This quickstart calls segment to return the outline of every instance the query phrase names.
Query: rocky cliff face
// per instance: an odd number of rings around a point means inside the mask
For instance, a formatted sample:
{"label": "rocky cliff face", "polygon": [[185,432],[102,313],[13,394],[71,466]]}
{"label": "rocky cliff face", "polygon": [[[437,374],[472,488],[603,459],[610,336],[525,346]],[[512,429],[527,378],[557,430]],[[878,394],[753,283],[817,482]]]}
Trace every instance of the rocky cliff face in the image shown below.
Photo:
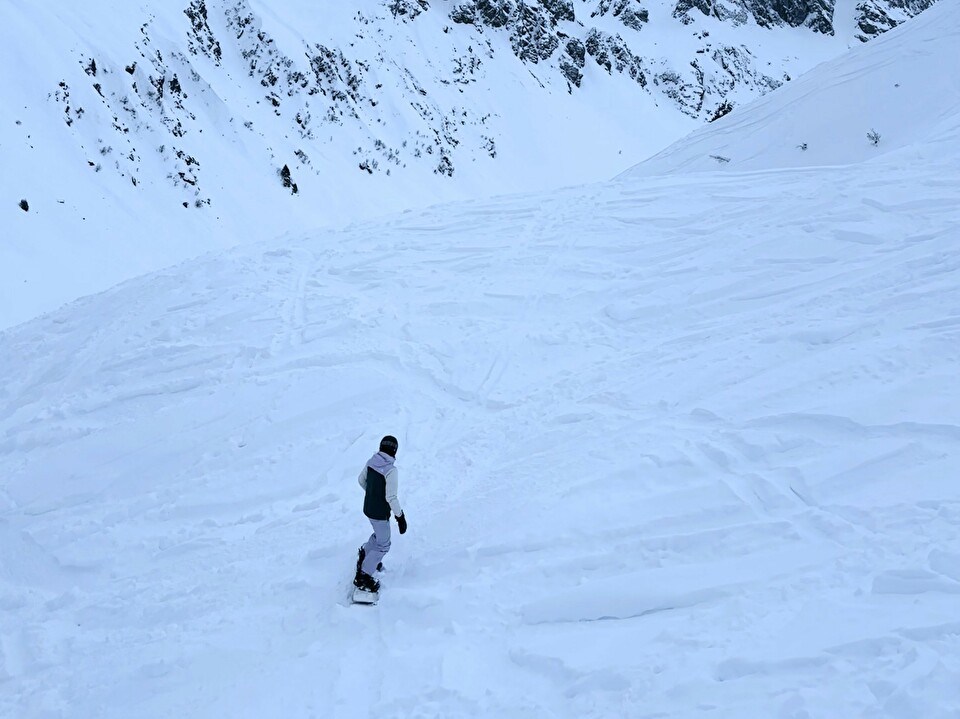
{"label": "rocky cliff face", "polygon": [[[49,95],[66,125],[74,129],[97,115],[103,127],[86,133],[91,167],[116,172],[135,186],[157,163],[143,163],[145,152],[158,155],[169,183],[183,191],[183,206],[204,207],[212,201],[204,172],[211,161],[197,137],[203,130],[202,115],[227,115],[231,131],[292,139],[293,150],[281,152],[269,143],[275,180],[292,193],[298,192],[298,174],[325,172],[315,158],[322,153],[352,153],[354,172],[386,175],[418,165],[441,177],[452,177],[478,158],[497,159],[500,137],[510,121],[471,99],[475,93],[492,92],[490,67],[515,67],[511,72],[529,72],[544,92],[564,92],[574,98],[604,77],[618,77],[656,104],[700,121],[717,119],[742,101],[776,88],[791,76],[771,55],[759,57],[749,44],[758,32],[810,32],[831,37],[836,31],[836,0],[463,0],[365,0],[336,37],[278,41],[248,0],[184,0],[173,34],[148,13],[123,60],[85,51]],[[936,0],[861,0],[856,6],[857,39],[867,40],[930,6]],[[415,45],[427,35],[445,38],[426,64],[413,68],[395,53],[401,42]],[[227,80],[253,100],[241,106],[222,99]],[[667,47],[676,33],[683,33],[687,43],[679,50]],[[76,87],[87,86],[88,102],[81,102]],[[239,62],[244,78],[232,76]]]}
{"label": "rocky cliff face", "polygon": [[[835,31],[834,17],[836,0],[678,0],[672,14],[683,22],[691,22],[696,13],[741,25],[753,21],[761,27],[770,28],[781,26],[804,27],[823,34],[833,35]],[[862,0],[855,7],[858,39],[866,41],[888,30],[931,6],[936,0]]]}
{"label": "rocky cliff face", "polygon": [[743,25],[752,20],[762,27],[769,28],[781,26],[806,27],[816,32],[827,34],[834,34],[833,19],[835,0],[678,0],[674,10],[674,16],[684,22],[691,22],[693,13],[697,12],[739,25]]}
{"label": "rocky cliff face", "polygon": [[[473,0],[456,6],[450,15],[454,22],[472,25],[480,29],[498,30],[508,34],[511,48],[520,61],[536,64],[554,61],[572,93],[583,84],[586,65],[597,67],[607,72],[627,75],[644,91],[663,95],[689,116],[708,119],[723,105],[726,94],[735,84],[760,93],[779,86],[784,73],[767,74],[752,61],[750,50],[744,45],[720,45],[704,42],[687,64],[675,65],[649,53],[649,43],[644,41],[644,29],[650,21],[650,14],[642,0],[597,0],[591,3],[575,3],[571,0],[543,0],[527,3],[510,0]],[[687,24],[692,22],[678,6],[673,14]],[[679,0],[682,5],[703,0]],[[721,20],[730,17],[720,13]]]}
{"label": "rocky cliff face", "polygon": [[862,41],[867,41],[907,20],[933,5],[938,0],[863,0],[856,5],[856,17],[858,32],[857,37]]}

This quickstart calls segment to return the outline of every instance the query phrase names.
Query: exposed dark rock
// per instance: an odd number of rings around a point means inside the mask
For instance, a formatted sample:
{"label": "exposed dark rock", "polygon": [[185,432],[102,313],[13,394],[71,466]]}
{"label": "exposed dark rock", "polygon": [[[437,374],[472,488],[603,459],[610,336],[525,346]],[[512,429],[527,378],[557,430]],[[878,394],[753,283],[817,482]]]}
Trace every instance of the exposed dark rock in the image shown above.
{"label": "exposed dark rock", "polygon": [[455,8],[450,16],[457,22],[479,23],[494,28],[504,27],[509,21],[515,9],[514,4],[509,0],[473,0]]}
{"label": "exposed dark rock", "polygon": [[575,20],[574,5],[568,0],[541,0],[537,2],[526,2],[519,0],[515,3],[511,0],[472,0],[454,8],[450,16],[454,22],[484,26],[494,29],[504,28],[509,29],[511,47],[518,58],[525,62],[536,63],[549,59],[561,43],[556,25],[561,20]]}
{"label": "exposed dark rock", "polygon": [[781,86],[781,82],[757,70],[754,57],[748,48],[744,46],[739,47],[722,45],[714,49],[710,57],[723,72],[718,77],[715,82],[718,91],[724,96],[739,86],[746,86],[755,88],[760,95]]}
{"label": "exposed dark rock", "polygon": [[443,155],[439,163],[433,172],[450,177],[454,176],[454,167],[448,155]]}
{"label": "exposed dark rock", "polygon": [[191,22],[191,31],[188,36],[188,46],[191,53],[204,55],[214,60],[215,64],[219,65],[222,58],[222,49],[211,28],[208,21],[208,11],[204,0],[191,0],[190,4],[184,12]]}
{"label": "exposed dark rock", "polygon": [[298,186],[292,179],[289,167],[285,164],[279,172],[279,174],[283,187],[290,189],[292,194],[298,194]]}
{"label": "exposed dark rock", "polygon": [[858,39],[865,42],[874,37],[893,28],[897,25],[896,21],[891,18],[880,8],[871,3],[861,3],[856,8],[858,15]]}
{"label": "exposed dark rock", "polygon": [[644,24],[649,21],[649,14],[646,8],[642,5],[641,0],[600,0],[598,7],[590,16],[595,17],[610,14],[619,19],[627,27],[634,30],[641,30]]}
{"label": "exposed dark rock", "polygon": [[560,64],[560,68],[562,73],[570,84],[576,87],[580,87],[582,82],[583,76],[582,69],[585,64],[586,51],[584,44],[579,40],[575,38],[571,38],[566,41],[565,49],[566,57],[561,57]]}
{"label": "exposed dark rock", "polygon": [[475,0],[478,15],[483,22],[491,27],[497,28],[505,26],[508,22],[515,9],[515,7],[511,0]]}
{"label": "exposed dark rock", "polygon": [[745,3],[745,7],[752,12],[761,26],[773,27],[785,24],[794,27],[804,26],[821,33],[828,35],[834,35],[833,17],[836,0],[753,0]]}
{"label": "exposed dark rock", "polygon": [[461,24],[475,24],[477,20],[477,14],[476,7],[472,5],[463,5],[455,7],[451,12],[450,17],[453,22]]}
{"label": "exposed dark rock", "polygon": [[83,116],[85,111],[82,107],[74,107],[71,103],[71,93],[69,85],[65,81],[61,81],[58,85],[58,90],[51,96],[63,106],[64,120],[67,126],[70,127],[74,124],[75,120],[79,120]]}
{"label": "exposed dark rock", "polygon": [[517,8],[517,14],[510,37],[512,49],[518,58],[526,62],[536,63],[550,58],[559,45],[559,39],[551,27],[555,22],[550,15],[544,13],[541,9],[525,3],[520,3]]}
{"label": "exposed dark rock", "polygon": [[728,114],[733,110],[734,106],[732,102],[728,100],[724,100],[718,108],[712,114],[708,121],[713,122]]}
{"label": "exposed dark rock", "polygon": [[620,35],[610,35],[593,28],[588,34],[584,45],[587,54],[593,58],[597,64],[604,68],[609,72],[616,71],[627,75],[639,83],[644,88],[647,84],[647,78],[644,71],[642,59],[632,53],[626,43]]}
{"label": "exposed dark rock", "polygon": [[938,0],[863,0],[856,6],[857,38],[865,42],[889,30],[933,5]]}
{"label": "exposed dark rock", "polygon": [[387,0],[387,7],[395,18],[399,18],[411,20],[414,19],[429,8],[428,0]]}
{"label": "exposed dark rock", "polygon": [[199,183],[198,174],[199,176],[200,162],[194,157],[177,148],[173,148],[174,156],[176,160],[174,164],[174,172],[168,177],[173,181],[175,186],[186,188],[197,188]]}
{"label": "exposed dark rock", "polygon": [[565,49],[568,55],[576,67],[581,68],[585,66],[585,46],[581,41],[575,38],[572,38],[567,41]]}
{"label": "exposed dark rock", "polygon": [[560,68],[562,73],[571,85],[578,87],[580,87],[582,82],[583,76],[581,69],[566,58],[562,58],[560,61]]}
{"label": "exposed dark rock", "polygon": [[486,136],[482,138],[484,142],[482,146],[487,153],[491,159],[496,159],[497,155],[496,143],[494,139]]}
{"label": "exposed dark rock", "polygon": [[714,14],[713,0],[678,0],[673,12],[674,17],[678,17],[685,16],[690,10],[698,10],[703,14],[708,16]]}
{"label": "exposed dark rock", "polygon": [[750,17],[741,4],[746,0],[678,0],[673,12],[673,16],[685,22],[691,22],[691,11],[697,10],[704,15],[711,16],[723,21],[729,21],[736,25],[745,23]]}
{"label": "exposed dark rock", "polygon": [[453,82],[463,85],[467,85],[476,82],[476,75],[482,64],[480,58],[473,52],[473,48],[469,46],[467,54],[461,57],[454,58]]}
{"label": "exposed dark rock", "polygon": [[687,18],[693,10],[735,24],[744,24],[752,16],[760,26],[769,28],[786,25],[793,27],[807,27],[817,32],[830,35],[834,34],[833,21],[834,8],[836,0],[677,0],[673,14],[677,18]]}
{"label": "exposed dark rock", "polygon": [[660,89],[663,95],[672,100],[683,111],[690,116],[697,117],[702,109],[704,96],[702,71],[696,66],[695,81],[691,81],[677,72],[670,70],[664,70],[654,75],[653,80],[655,86]]}
{"label": "exposed dark rock", "polygon": [[507,26],[513,18],[518,7],[510,0],[472,0],[457,6],[451,13],[451,18],[454,22],[483,25],[493,28],[501,28]]}
{"label": "exposed dark rock", "polygon": [[564,21],[575,22],[576,18],[574,6],[571,0],[540,0],[540,3],[548,14],[552,17],[555,22]]}

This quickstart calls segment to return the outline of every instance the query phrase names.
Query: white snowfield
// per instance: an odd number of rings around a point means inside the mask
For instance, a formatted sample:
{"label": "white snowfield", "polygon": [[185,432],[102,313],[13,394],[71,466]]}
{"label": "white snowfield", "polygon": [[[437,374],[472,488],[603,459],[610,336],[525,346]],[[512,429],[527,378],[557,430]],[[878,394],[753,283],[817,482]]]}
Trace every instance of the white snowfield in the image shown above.
{"label": "white snowfield", "polygon": [[[217,254],[135,280],[0,334],[0,717],[20,719],[155,718],[667,717],[956,719],[960,708],[960,101],[942,74],[953,73],[960,7],[948,1],[849,57],[848,98],[878,63],[940,61],[889,86],[888,117],[904,134],[870,149],[871,161],[822,167],[642,176],[557,192],[466,202]],[[347,603],[356,549],[368,534],[355,475],[385,432],[400,438],[401,498],[411,525],[387,557],[380,605],[365,608]],[[780,92],[782,106],[832,118],[836,133],[861,120],[852,106],[791,99],[790,92],[829,86],[837,67]],[[943,88],[936,132],[928,132],[925,108],[893,102],[930,84]],[[768,152],[747,108],[714,131],[745,127]]]}

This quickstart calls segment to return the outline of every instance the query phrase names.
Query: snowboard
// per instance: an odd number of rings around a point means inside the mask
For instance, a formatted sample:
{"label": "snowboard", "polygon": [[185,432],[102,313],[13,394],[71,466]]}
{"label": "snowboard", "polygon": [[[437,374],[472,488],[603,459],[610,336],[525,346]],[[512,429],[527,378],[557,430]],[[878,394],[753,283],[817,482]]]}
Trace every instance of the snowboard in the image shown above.
{"label": "snowboard", "polygon": [[352,599],[353,603],[359,604],[374,605],[378,603],[379,599],[379,592],[371,592],[354,586],[352,594]]}
{"label": "snowboard", "polygon": [[[379,592],[374,592],[362,589],[353,585],[351,596],[353,603],[361,604],[374,605],[378,603],[379,599]],[[363,559],[363,549],[361,548],[358,557],[356,568],[358,573],[361,567],[361,563]],[[383,570],[383,564],[380,562],[375,570],[379,572]]]}

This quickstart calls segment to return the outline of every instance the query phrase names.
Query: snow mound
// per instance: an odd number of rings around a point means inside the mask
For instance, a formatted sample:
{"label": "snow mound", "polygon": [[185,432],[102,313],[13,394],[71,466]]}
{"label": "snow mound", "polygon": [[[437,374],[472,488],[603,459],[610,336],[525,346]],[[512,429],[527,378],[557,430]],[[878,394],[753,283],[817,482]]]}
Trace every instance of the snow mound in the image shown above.
{"label": "snow mound", "polygon": [[870,43],[854,49],[839,58],[824,63],[790,83],[696,131],[622,175],[630,177],[710,171],[744,171],[839,165],[870,161],[891,153],[904,152],[927,159],[940,157],[940,142],[946,140],[951,150],[960,128],[960,9],[956,3],[942,2]]}

